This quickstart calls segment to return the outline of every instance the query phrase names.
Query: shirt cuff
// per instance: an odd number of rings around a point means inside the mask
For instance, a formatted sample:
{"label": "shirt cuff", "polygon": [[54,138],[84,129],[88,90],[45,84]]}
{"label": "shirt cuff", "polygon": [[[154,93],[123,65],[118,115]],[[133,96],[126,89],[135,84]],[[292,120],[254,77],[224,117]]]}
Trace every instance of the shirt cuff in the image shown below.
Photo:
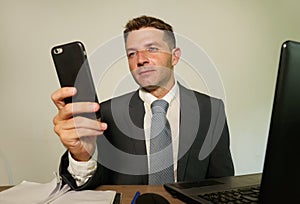
{"label": "shirt cuff", "polygon": [[77,185],[77,186],[81,186],[87,182],[87,181],[93,174],[96,171],[97,167],[97,163],[95,159],[93,158],[92,158],[88,161],[84,162],[80,162],[73,159],[70,152],[68,152],[68,156],[69,162],[68,170],[69,172],[75,180]]}

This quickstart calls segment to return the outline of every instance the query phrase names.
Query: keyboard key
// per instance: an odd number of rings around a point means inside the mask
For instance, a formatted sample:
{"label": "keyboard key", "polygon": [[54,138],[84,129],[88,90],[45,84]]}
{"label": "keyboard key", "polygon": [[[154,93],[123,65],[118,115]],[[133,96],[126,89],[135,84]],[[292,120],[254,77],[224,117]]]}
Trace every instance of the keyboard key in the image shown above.
{"label": "keyboard key", "polygon": [[251,186],[253,187],[248,187],[237,189],[230,190],[219,192],[206,194],[202,195],[203,194],[197,195],[200,197],[213,203],[219,204],[221,203],[225,203],[229,204],[231,203],[235,204],[244,203],[256,203],[258,202],[259,192],[260,187],[258,186]]}

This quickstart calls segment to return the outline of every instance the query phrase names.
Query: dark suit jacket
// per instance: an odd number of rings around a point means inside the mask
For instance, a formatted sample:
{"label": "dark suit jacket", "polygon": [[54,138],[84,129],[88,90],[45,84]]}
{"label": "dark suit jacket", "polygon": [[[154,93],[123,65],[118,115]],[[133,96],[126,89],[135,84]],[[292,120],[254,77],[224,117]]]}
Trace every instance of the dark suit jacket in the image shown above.
{"label": "dark suit jacket", "polygon": [[[100,104],[101,116],[101,120],[107,123],[108,127],[103,136],[98,138],[98,166],[95,174],[91,177],[87,183],[80,187],[77,187],[76,183],[67,170],[69,162],[66,152],[62,157],[60,167],[60,174],[64,182],[68,183],[72,188],[77,190],[86,189],[92,189],[102,184],[148,184],[148,176],[147,172],[148,168],[144,131],[143,127],[145,110],[143,102],[136,91],[107,101]],[[206,178],[230,176],[234,175],[234,169],[229,146],[229,135],[223,103],[221,100],[187,89],[179,84],[180,90],[180,126],[177,177],[178,181],[200,180]]]}

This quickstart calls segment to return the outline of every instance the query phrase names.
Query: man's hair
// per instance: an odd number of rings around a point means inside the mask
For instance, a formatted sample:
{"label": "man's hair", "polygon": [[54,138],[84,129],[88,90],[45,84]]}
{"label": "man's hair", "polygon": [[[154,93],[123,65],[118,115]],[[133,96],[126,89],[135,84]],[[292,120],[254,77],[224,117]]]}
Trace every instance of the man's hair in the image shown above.
{"label": "man's hair", "polygon": [[125,25],[125,29],[123,32],[125,43],[126,43],[128,35],[131,31],[138,30],[142,28],[145,28],[150,27],[158,29],[164,31],[164,39],[167,43],[170,49],[171,50],[176,47],[176,42],[172,26],[166,23],[160,19],[153,17],[143,15],[143,16],[138,17],[131,20]]}

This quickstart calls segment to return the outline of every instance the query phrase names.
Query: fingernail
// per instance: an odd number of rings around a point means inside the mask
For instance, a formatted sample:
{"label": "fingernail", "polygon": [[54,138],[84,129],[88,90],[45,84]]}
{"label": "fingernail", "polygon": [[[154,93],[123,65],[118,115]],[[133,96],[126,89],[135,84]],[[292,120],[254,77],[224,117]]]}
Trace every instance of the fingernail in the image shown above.
{"label": "fingernail", "polygon": [[73,88],[69,88],[71,89],[69,90],[71,94],[75,94],[76,92],[76,88],[75,87],[71,87]]}
{"label": "fingernail", "polygon": [[93,110],[97,111],[99,106],[98,104],[93,104],[92,106]]}
{"label": "fingernail", "polygon": [[107,124],[105,123],[101,123],[101,129],[106,129],[107,128]]}

